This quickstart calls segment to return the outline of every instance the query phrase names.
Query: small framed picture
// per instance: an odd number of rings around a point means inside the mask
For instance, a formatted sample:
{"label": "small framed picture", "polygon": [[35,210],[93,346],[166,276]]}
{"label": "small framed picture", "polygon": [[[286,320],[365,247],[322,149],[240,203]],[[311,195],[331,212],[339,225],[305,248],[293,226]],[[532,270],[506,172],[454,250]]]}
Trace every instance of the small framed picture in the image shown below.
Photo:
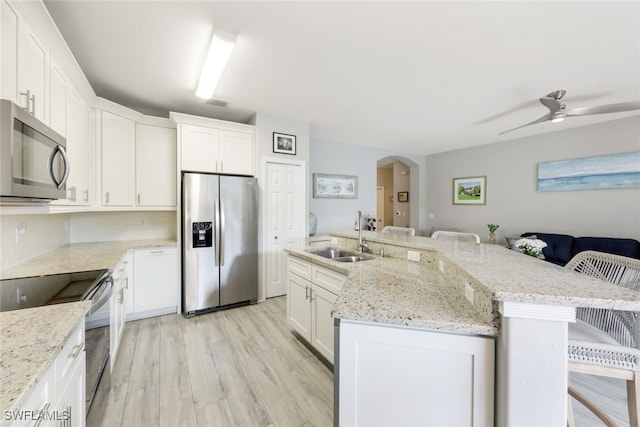
{"label": "small framed picture", "polygon": [[409,200],[409,193],[407,192],[398,192],[398,202],[408,202]]}
{"label": "small framed picture", "polygon": [[273,152],[283,154],[296,155],[296,136],[281,133],[273,132]]}
{"label": "small framed picture", "polygon": [[476,177],[453,178],[453,204],[482,205],[486,204],[486,176],[480,176]]}

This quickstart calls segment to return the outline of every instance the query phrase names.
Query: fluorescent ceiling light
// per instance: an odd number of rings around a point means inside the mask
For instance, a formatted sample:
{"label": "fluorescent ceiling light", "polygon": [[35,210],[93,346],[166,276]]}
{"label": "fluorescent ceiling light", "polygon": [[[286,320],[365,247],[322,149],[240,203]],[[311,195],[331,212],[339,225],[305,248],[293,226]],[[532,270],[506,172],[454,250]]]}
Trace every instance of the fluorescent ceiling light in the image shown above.
{"label": "fluorescent ceiling light", "polygon": [[196,91],[196,96],[206,99],[212,98],[213,93],[235,46],[235,36],[227,31],[221,30],[216,30],[212,38]]}

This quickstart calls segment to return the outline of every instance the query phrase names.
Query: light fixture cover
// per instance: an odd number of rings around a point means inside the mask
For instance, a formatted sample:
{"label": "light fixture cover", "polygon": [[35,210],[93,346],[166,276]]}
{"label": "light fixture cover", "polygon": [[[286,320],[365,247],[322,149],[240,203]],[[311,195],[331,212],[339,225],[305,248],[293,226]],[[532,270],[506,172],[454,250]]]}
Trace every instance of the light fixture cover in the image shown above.
{"label": "light fixture cover", "polygon": [[206,99],[212,98],[214,91],[235,46],[235,36],[229,32],[222,30],[215,30],[209,48],[196,91],[196,96]]}

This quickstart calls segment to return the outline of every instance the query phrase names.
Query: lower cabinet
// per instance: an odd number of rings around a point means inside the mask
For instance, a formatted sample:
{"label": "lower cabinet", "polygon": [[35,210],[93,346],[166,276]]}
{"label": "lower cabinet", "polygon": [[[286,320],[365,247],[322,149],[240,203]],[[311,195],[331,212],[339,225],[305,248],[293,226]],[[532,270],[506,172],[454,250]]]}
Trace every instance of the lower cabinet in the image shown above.
{"label": "lower cabinet", "polygon": [[127,316],[128,319],[138,319],[177,312],[179,289],[179,281],[177,248],[173,247],[155,247],[157,248],[139,249],[133,250],[133,283],[131,297],[130,311]]}
{"label": "lower cabinet", "polygon": [[339,419],[337,425],[362,426],[379,425],[472,426],[481,427],[494,425],[494,376],[495,342],[493,338],[432,331],[372,323],[341,320],[338,328],[339,342],[339,353],[336,362],[339,390],[336,408]]}
{"label": "lower cabinet", "polygon": [[119,345],[126,320],[128,309],[128,300],[131,299],[130,292],[131,262],[131,255],[128,251],[120,260],[114,269],[112,275],[114,281],[112,295],[110,303],[110,362],[110,369],[113,370],[117,357]]}
{"label": "lower cabinet", "polygon": [[[40,379],[37,385],[30,394],[22,408],[16,412],[14,419],[8,425],[12,427],[31,426],[76,426],[81,427],[85,426],[86,409],[85,394],[86,359],[85,354],[85,323],[83,318],[70,336],[57,357],[49,369]],[[6,418],[9,414],[3,414]]]}
{"label": "lower cabinet", "polygon": [[297,333],[310,344],[323,356],[330,362],[334,363],[334,322],[331,313],[332,308],[337,298],[337,294],[342,286],[346,277],[343,275],[292,256],[288,256],[287,263],[287,316],[288,322]]}

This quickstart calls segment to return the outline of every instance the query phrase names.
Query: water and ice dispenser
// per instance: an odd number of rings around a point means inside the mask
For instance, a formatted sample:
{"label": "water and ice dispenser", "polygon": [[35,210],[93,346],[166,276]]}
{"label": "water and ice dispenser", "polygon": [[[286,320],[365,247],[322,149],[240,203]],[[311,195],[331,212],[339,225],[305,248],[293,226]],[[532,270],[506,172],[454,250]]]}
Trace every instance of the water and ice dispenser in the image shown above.
{"label": "water and ice dispenser", "polygon": [[192,222],[192,234],[193,248],[212,247],[213,238],[212,240],[213,229],[212,222]]}

